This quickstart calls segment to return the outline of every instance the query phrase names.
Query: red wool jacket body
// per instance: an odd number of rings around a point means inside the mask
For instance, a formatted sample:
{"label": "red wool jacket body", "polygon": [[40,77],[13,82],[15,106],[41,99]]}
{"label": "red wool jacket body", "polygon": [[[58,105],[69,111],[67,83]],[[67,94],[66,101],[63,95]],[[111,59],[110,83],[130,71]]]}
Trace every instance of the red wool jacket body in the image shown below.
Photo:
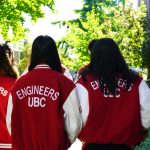
{"label": "red wool jacket body", "polygon": [[11,138],[6,126],[6,114],[7,110],[8,98],[9,94],[14,83],[16,79],[11,77],[7,76],[0,75],[0,149],[7,149],[11,148]]}
{"label": "red wool jacket body", "polygon": [[143,127],[146,128],[150,128],[150,90],[146,84],[141,77],[138,77],[137,81],[132,85],[128,91],[124,90],[126,83],[122,78],[118,78],[118,87],[116,90],[117,94],[115,98],[113,95],[107,93],[107,89],[103,94],[100,90],[99,83],[95,77],[89,74],[87,76],[87,82],[84,82],[82,78],[79,78],[76,85],[78,92],[82,111],[82,115],[84,126],[79,135],[79,139],[86,143],[109,144],[107,143],[120,144],[136,144],[142,141],[142,131]]}
{"label": "red wool jacket body", "polygon": [[[22,76],[16,83],[13,88],[9,99],[8,112],[10,114],[12,110],[11,124],[12,144],[13,148],[16,150],[65,150],[69,148],[70,144],[74,142],[76,137],[80,130],[82,125],[80,113],[79,114],[78,96],[76,92],[76,88],[74,83],[63,75],[49,68],[48,65],[43,64],[37,66],[31,71]],[[8,126],[10,123],[10,119],[8,116],[7,122]]]}

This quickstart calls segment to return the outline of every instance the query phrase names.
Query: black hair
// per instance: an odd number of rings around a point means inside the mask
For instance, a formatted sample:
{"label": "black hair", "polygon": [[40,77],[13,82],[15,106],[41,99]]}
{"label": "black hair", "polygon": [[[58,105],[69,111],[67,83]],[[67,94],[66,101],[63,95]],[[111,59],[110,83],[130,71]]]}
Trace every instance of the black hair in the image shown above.
{"label": "black hair", "polygon": [[32,48],[31,61],[30,59],[29,71],[33,70],[35,66],[41,63],[45,63],[50,66],[50,68],[59,72],[62,73],[61,68],[61,64],[57,49],[55,41],[49,36],[45,35],[46,36],[41,35],[39,36],[33,41]]}
{"label": "black hair", "polygon": [[91,52],[93,48],[94,43],[98,40],[96,39],[94,39],[90,41],[88,45],[88,48],[90,51]]}
{"label": "black hair", "polygon": [[16,78],[18,77],[18,74],[13,67],[14,63],[13,54],[13,52],[10,47],[9,47],[7,43],[9,42],[5,42],[5,44],[0,44],[0,72],[1,72],[0,74]]}
{"label": "black hair", "polygon": [[130,88],[131,84],[133,83],[137,76],[133,71],[131,72],[128,67],[120,51],[118,46],[113,39],[107,38],[103,38],[98,40],[94,43],[91,53],[91,58],[90,63],[86,70],[84,70],[81,74],[82,77],[85,82],[86,80],[86,75],[89,73],[93,74],[97,78],[98,78],[100,86],[100,88],[104,93],[104,89],[105,85],[106,85],[108,89],[111,94],[116,95],[117,81],[117,79],[116,78],[120,76],[127,82],[126,90]]}

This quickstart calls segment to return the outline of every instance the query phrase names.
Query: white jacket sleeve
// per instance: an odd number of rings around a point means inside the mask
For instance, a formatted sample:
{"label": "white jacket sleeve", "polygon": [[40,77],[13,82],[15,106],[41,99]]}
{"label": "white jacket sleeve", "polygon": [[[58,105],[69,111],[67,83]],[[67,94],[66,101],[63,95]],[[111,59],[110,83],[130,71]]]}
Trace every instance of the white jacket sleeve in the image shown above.
{"label": "white jacket sleeve", "polygon": [[82,113],[83,125],[85,125],[89,114],[89,98],[87,89],[83,86],[81,84],[77,83],[76,85],[78,94],[79,95],[79,99],[81,107],[82,112],[81,115]]}
{"label": "white jacket sleeve", "polygon": [[141,119],[143,127],[147,129],[150,128],[150,89],[144,80],[142,80],[139,86],[139,95],[140,99],[141,115]]}
{"label": "white jacket sleeve", "polygon": [[77,88],[74,88],[68,97],[66,101],[63,106],[64,111],[65,125],[66,131],[68,135],[68,137],[71,143],[73,143],[76,139],[78,135],[82,128],[82,119],[80,111],[80,108],[78,95],[76,89]]}
{"label": "white jacket sleeve", "polygon": [[71,80],[73,80],[73,79],[68,69],[66,68],[65,67],[64,75]]}
{"label": "white jacket sleeve", "polygon": [[13,105],[12,102],[12,95],[10,94],[9,96],[7,109],[6,118],[6,125],[10,135],[11,135],[11,117]]}

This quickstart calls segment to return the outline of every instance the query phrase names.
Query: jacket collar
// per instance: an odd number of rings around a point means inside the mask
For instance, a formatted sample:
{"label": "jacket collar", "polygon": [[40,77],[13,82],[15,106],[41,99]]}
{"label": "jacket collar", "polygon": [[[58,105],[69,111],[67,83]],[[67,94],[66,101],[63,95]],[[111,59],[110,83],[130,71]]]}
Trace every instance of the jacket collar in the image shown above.
{"label": "jacket collar", "polygon": [[42,69],[40,68],[48,69],[52,69],[48,66],[50,65],[44,64],[40,64],[38,65],[33,69]]}

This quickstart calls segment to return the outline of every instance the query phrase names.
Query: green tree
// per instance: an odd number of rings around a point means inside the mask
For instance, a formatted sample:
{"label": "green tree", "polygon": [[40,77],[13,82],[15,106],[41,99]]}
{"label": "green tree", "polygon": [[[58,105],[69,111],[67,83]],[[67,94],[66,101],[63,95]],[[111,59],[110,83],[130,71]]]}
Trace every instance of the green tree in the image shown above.
{"label": "green tree", "polygon": [[[150,80],[150,18],[147,17],[145,21],[144,28],[145,34],[144,35],[145,39],[143,45],[142,44],[142,49],[143,63],[143,67],[146,68],[147,68],[148,73],[148,77]],[[150,86],[150,82],[149,80],[149,84]]]}
{"label": "green tree", "polygon": [[77,22],[67,22],[68,29],[66,35],[62,40],[66,47],[67,47],[68,51],[64,50],[65,48],[62,46],[61,50],[65,52],[65,56],[69,56],[69,61],[71,57],[72,59],[72,65],[70,62],[70,67],[73,67],[74,69],[78,69],[85,64],[87,64],[89,60],[89,52],[87,48],[87,46],[90,40],[105,37],[110,37],[114,39],[118,44],[120,48],[122,53],[126,59],[129,65],[133,67],[142,67],[141,63],[142,65],[141,49],[144,39],[143,19],[145,18],[146,14],[146,9],[144,5],[144,3],[138,10],[134,10],[131,3],[119,3],[118,5],[114,6],[110,5],[110,6],[101,3],[103,10],[102,9],[104,15],[101,16],[99,13],[95,13],[95,8],[92,9],[92,11],[86,13],[86,16],[83,20],[82,17],[79,19],[84,28],[83,30]]}
{"label": "green tree", "polygon": [[113,6],[111,7],[118,5],[120,1],[121,2],[124,4],[125,4],[125,0],[83,0],[83,8],[80,10],[75,10],[75,12],[80,14],[82,20],[84,20],[86,17],[86,13],[92,11],[94,11],[94,13],[98,13],[100,15],[105,15],[105,13],[103,11],[103,7],[108,7]]}
{"label": "green tree", "polygon": [[20,57],[20,61],[18,65],[18,69],[20,74],[22,74],[29,65],[30,63],[31,48],[31,43],[27,40],[25,40],[24,45],[23,51],[21,53]]}
{"label": "green tree", "polygon": [[[23,25],[25,21],[24,14],[27,14],[30,18],[31,16],[31,21],[35,21],[39,18],[40,18],[44,17],[44,13],[42,9],[41,10],[41,6],[47,6],[52,10],[53,10],[54,2],[54,0],[1,0],[0,3],[0,33],[6,41],[7,40],[17,40],[23,37],[24,37],[25,33],[28,29],[23,27]],[[12,33],[12,37],[10,37],[9,32],[10,30]]]}

